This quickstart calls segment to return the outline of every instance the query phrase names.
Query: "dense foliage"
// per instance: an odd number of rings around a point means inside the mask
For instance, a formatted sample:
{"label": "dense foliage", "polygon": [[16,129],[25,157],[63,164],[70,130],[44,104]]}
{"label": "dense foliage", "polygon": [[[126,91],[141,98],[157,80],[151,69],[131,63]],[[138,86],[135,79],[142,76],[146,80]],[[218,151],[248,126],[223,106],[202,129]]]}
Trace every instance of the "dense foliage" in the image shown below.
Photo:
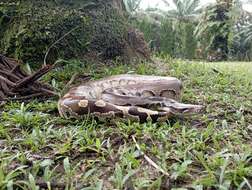
{"label": "dense foliage", "polygon": [[165,4],[169,6],[171,1],[173,4],[173,9],[168,9],[168,11],[159,10],[158,8],[149,8],[146,10],[142,10],[138,9],[134,11],[135,18],[130,20],[130,21],[144,33],[146,39],[149,43],[152,50],[156,52],[168,54],[172,57],[191,59],[206,59],[210,61],[214,61],[230,59],[235,60],[251,60],[252,49],[251,45],[252,39],[252,14],[243,10],[241,1],[237,0],[221,0],[209,5],[205,7],[201,7],[198,0],[178,0],[168,1],[164,0]]}

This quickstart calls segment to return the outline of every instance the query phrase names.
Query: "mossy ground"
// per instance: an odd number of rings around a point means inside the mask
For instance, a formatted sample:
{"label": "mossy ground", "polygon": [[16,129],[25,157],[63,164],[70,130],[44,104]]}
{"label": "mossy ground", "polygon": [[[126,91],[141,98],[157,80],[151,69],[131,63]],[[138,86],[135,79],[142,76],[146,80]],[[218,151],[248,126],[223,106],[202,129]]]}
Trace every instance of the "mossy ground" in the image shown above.
{"label": "mossy ground", "polygon": [[[100,122],[90,118],[79,120],[66,120],[59,117],[57,113],[57,100],[49,100],[45,102],[32,101],[26,104],[12,102],[5,105],[1,108],[2,114],[0,126],[0,185],[2,189],[17,187],[24,189],[36,189],[48,187],[48,189],[175,189],[252,189],[252,146],[251,142],[252,134],[252,80],[250,70],[252,63],[200,63],[174,60],[163,58],[163,64],[142,63],[134,66],[115,63],[110,66],[104,66],[94,67],[78,61],[73,61],[66,63],[64,70],[58,69],[52,72],[44,79],[55,86],[58,90],[62,89],[74,73],[90,73],[94,79],[109,75],[130,72],[142,74],[168,75],[177,77],[183,81],[184,85],[183,102],[189,103],[202,104],[207,108],[202,115],[185,118],[180,118],[164,123],[153,124],[149,123],[142,124],[129,122],[112,121]],[[150,165],[144,158],[131,137],[134,136],[144,153],[148,156],[160,167],[168,173],[169,177],[164,175]]]}
{"label": "mossy ground", "polygon": [[52,0],[42,1],[30,0],[26,1],[16,0],[4,0],[0,5],[0,52],[5,55],[30,63],[33,67],[39,66],[43,63],[44,57],[50,46],[54,44],[52,48],[48,57],[48,63],[53,63],[59,57],[67,59],[74,57],[81,59],[88,56],[98,60],[103,59],[112,59],[118,56],[124,56],[124,49],[127,44],[126,38],[128,27],[126,19],[121,12],[110,4],[114,1],[81,0],[83,1],[75,0],[71,1],[65,0]]}

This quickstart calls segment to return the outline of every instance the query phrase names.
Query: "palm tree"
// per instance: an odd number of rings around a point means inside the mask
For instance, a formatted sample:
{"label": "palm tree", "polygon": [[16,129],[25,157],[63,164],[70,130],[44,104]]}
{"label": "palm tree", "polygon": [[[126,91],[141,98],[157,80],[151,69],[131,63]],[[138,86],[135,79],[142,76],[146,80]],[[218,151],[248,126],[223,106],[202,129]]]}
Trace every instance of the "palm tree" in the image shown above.
{"label": "palm tree", "polygon": [[236,34],[234,37],[234,43],[236,50],[235,52],[238,54],[238,59],[242,60],[247,59],[247,60],[251,60],[252,52],[252,14],[248,12],[244,11],[243,10],[243,14],[241,16],[239,21],[236,25],[235,30]]}
{"label": "palm tree", "polygon": [[[156,32],[155,38],[151,40],[158,48],[156,49],[163,49],[163,51],[168,52],[174,56],[179,57],[183,57],[192,58],[195,50],[196,42],[193,38],[193,32],[195,25],[194,21],[198,16],[202,9],[200,5],[200,0],[173,0],[170,4],[170,1],[166,0],[162,0],[164,4],[168,7],[173,7],[174,8],[167,11],[156,8],[149,8],[145,10],[146,17],[153,25],[153,29],[154,27]],[[190,46],[190,49],[186,48]]]}
{"label": "palm tree", "polygon": [[213,60],[225,60],[228,58],[229,50],[228,46],[229,38],[233,23],[232,22],[232,10],[234,3],[235,0],[216,0],[216,4],[211,5],[207,7],[203,14],[202,18],[197,27],[195,31],[196,36],[200,40],[204,39],[204,43],[207,44],[205,48],[207,52],[208,59]]}
{"label": "palm tree", "polygon": [[245,34],[244,42],[247,44],[252,43],[252,23],[249,24],[242,29],[241,33],[244,34]]}
{"label": "palm tree", "polygon": [[[200,0],[173,0],[174,9],[168,11],[167,14],[168,17],[175,18],[179,20],[186,21],[191,20],[198,16],[202,9],[201,10],[200,4]],[[164,0],[162,1],[167,1],[165,0]]]}
{"label": "palm tree", "polygon": [[175,19],[179,21],[191,21],[195,19],[202,11],[203,10],[201,6],[200,5],[200,0],[172,0],[172,4],[169,3],[168,0],[162,0],[163,3],[168,7],[173,7],[173,9],[166,11],[162,10],[158,8],[149,8],[145,10],[148,14],[152,14],[159,15],[160,18],[162,19],[167,18],[171,19]]}

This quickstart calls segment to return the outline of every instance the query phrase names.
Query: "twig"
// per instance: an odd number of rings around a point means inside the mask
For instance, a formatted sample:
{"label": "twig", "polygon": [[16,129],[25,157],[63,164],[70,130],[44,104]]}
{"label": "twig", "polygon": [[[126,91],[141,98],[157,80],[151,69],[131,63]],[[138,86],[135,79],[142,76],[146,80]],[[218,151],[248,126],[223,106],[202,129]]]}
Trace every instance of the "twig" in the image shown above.
{"label": "twig", "polygon": [[48,97],[58,95],[51,86],[42,83],[37,80],[47,73],[55,67],[55,63],[54,65],[47,65],[43,67],[37,71],[33,74],[30,75],[23,71],[21,67],[19,62],[13,59],[9,58],[6,57],[0,54],[0,103],[1,101],[20,100],[24,100],[33,98],[38,97]]}
{"label": "twig", "polygon": [[43,93],[34,93],[36,94],[26,95],[28,96],[16,97],[12,97],[4,99],[5,101],[9,100],[7,101],[12,101],[17,100],[15,101],[20,100],[27,100],[33,98],[40,97],[44,95]]}
{"label": "twig", "polygon": [[55,92],[56,91],[49,90],[45,88],[43,88],[43,87],[39,89],[44,92],[45,92],[45,94],[56,96],[59,96],[59,93]]}
{"label": "twig", "polygon": [[47,65],[46,61],[51,49],[58,43],[71,33],[75,30],[81,26],[76,26],[76,27],[72,29],[68,32],[65,34],[60,38],[52,44],[50,45],[45,55],[44,60],[44,65]]}
{"label": "twig", "polygon": [[223,75],[223,72],[220,71],[215,68],[211,68],[213,72],[217,73],[218,74]]}
{"label": "twig", "polygon": [[0,80],[4,81],[5,83],[11,86],[14,86],[16,84],[12,82],[5,78],[1,76],[0,75]]}
{"label": "twig", "polygon": [[[74,82],[80,75],[79,73],[75,73],[71,78],[67,84],[65,86],[62,91],[64,93],[67,89],[71,87],[71,86]],[[90,79],[90,75],[86,75],[82,77],[84,77],[84,80],[85,82]]]}
{"label": "twig", "polygon": [[20,88],[28,84],[28,83],[30,84],[36,81],[37,80],[53,68],[53,66],[52,65],[48,66],[48,65],[43,67],[35,73],[30,76],[29,76],[25,78],[14,86],[16,88]]}
{"label": "twig", "polygon": [[141,153],[143,154],[146,161],[152,166],[160,172],[167,176],[168,177],[170,177],[170,175],[159,166],[144,153],[141,151],[141,149],[134,136],[132,136],[132,138],[135,143],[137,148],[140,152]]}
{"label": "twig", "polygon": [[70,87],[76,78],[77,78],[78,74],[79,73],[77,73],[73,74],[73,75],[69,81],[65,86],[63,90],[64,90]]}
{"label": "twig", "polygon": [[0,70],[0,74],[3,75],[7,76],[7,77],[17,81],[21,79],[20,78],[14,74],[13,73],[2,70]]}

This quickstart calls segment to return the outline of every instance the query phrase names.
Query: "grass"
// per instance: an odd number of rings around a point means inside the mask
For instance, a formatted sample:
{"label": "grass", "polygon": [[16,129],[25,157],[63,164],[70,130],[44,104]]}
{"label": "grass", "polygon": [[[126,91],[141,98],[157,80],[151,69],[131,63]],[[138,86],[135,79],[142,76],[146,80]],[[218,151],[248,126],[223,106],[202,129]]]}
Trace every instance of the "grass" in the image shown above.
{"label": "grass", "polygon": [[[27,104],[12,102],[5,105],[1,108],[2,114],[0,121],[0,189],[42,189],[81,189],[86,190],[115,189],[154,189],[192,189],[196,190],[211,189],[252,189],[252,148],[251,144],[252,132],[252,87],[251,64],[227,63],[194,63],[163,58],[163,62],[156,65],[145,63],[134,66],[117,63],[110,67],[100,66],[95,68],[79,61],[72,61],[66,64],[65,70],[59,69],[49,74],[44,80],[50,82],[58,89],[62,89],[75,72],[90,73],[94,79],[109,75],[130,72],[142,74],[168,75],[177,77],[183,81],[184,85],[183,102],[205,105],[206,111],[201,115],[188,118],[174,119],[165,123],[147,123],[143,124],[117,121],[97,121],[91,118],[80,120],[66,120],[59,117],[57,113],[57,100],[49,100],[45,102],[32,101]],[[170,175],[164,175],[150,165],[144,158],[142,152],[149,157],[161,168]],[[131,137],[134,136],[141,149],[140,153]]]}
{"label": "grass", "polygon": [[236,74],[239,74],[240,72],[248,76],[250,76],[252,73],[252,62],[219,62],[215,63],[212,64],[211,62],[210,64],[215,66],[216,67],[224,70],[228,70],[234,72],[236,72]]}

